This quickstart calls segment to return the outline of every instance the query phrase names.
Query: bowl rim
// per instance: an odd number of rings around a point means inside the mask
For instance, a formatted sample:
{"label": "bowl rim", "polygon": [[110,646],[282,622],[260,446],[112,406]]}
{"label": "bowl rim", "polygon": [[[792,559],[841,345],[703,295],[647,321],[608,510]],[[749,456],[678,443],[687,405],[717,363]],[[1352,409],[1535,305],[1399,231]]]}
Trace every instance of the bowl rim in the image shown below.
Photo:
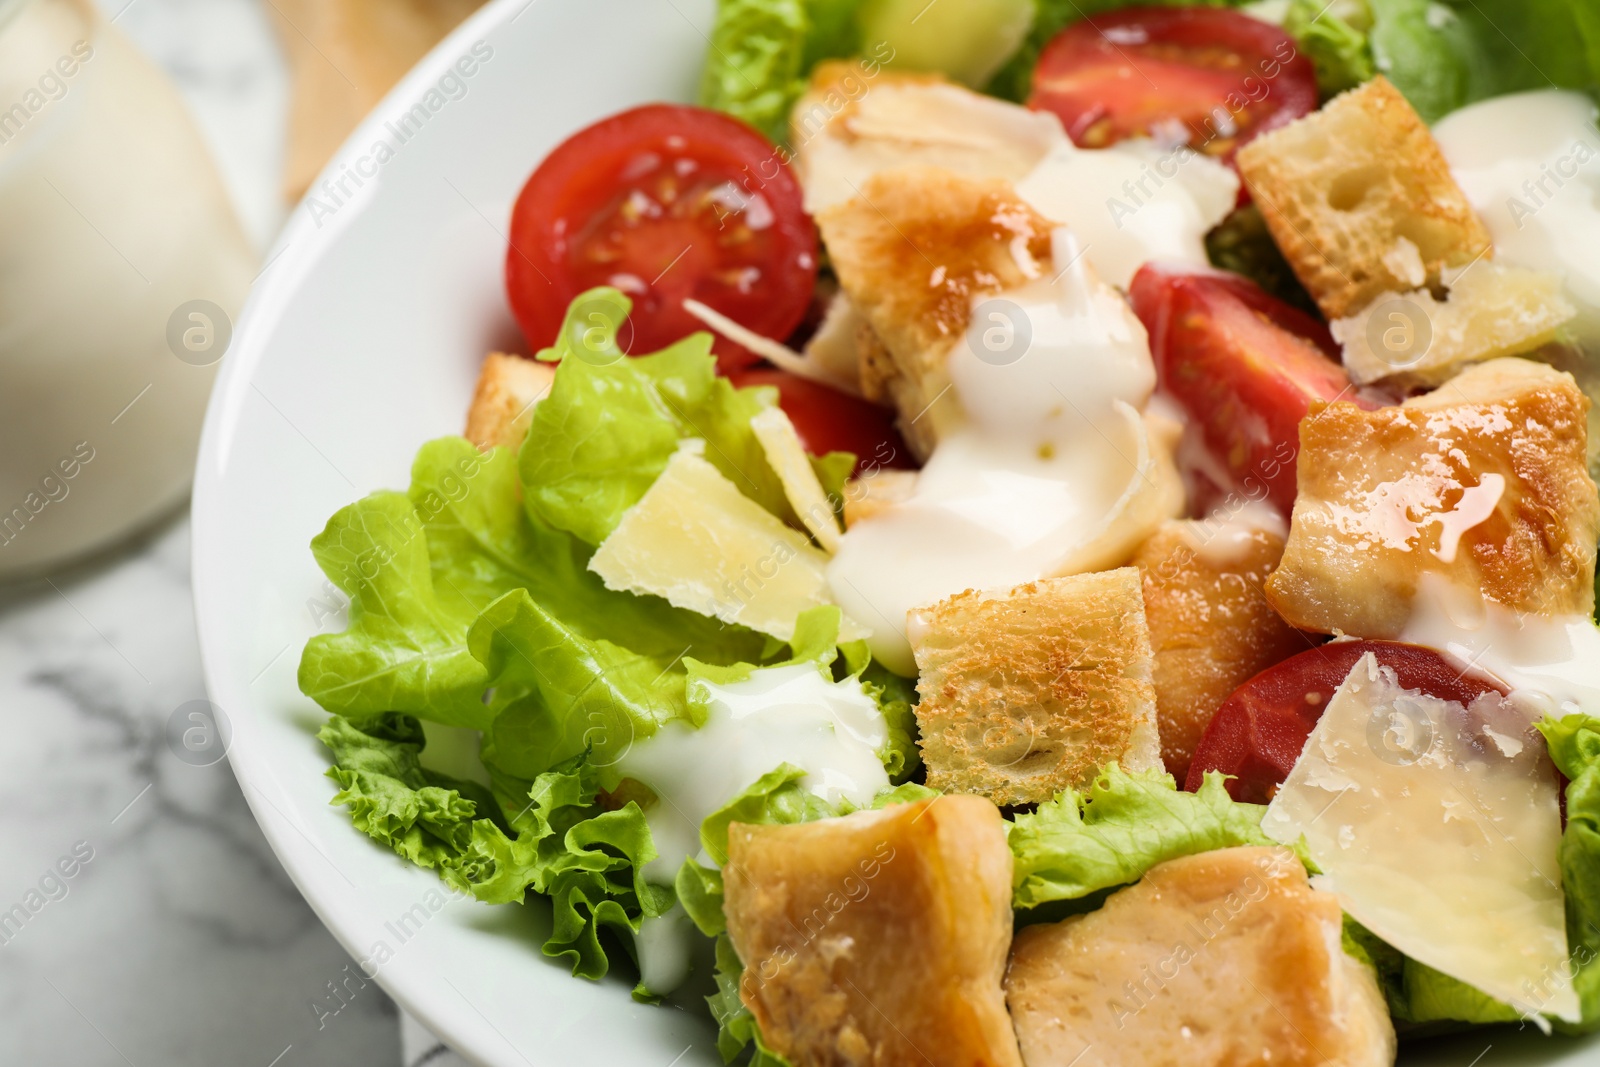
{"label": "bowl rim", "polygon": [[[208,695],[230,689],[220,649],[222,622],[211,609],[216,599],[206,595],[213,570],[210,503],[220,486],[236,423],[240,396],[250,388],[275,326],[313,266],[337,243],[346,226],[363,212],[371,192],[340,210],[326,226],[317,226],[307,204],[325,179],[333,178],[367,152],[368,146],[450,70],[467,47],[513,21],[538,0],[489,0],[441,39],[396,83],[349,134],[290,211],[258,273],[234,327],[232,343],[213,383],[201,431],[189,513],[191,524],[190,573],[202,674]],[[244,746],[229,744],[227,758],[251,812],[273,852],[304,901],[345,952],[358,961],[366,955],[357,931],[345,926],[318,893],[309,892],[303,869],[311,862],[291,820],[276,810],[253,780],[257,776]],[[391,969],[383,969],[371,977],[399,1007],[465,1059],[487,1066],[496,1062],[482,1027],[463,1025],[464,1016],[434,1009],[435,1000],[421,995]]]}

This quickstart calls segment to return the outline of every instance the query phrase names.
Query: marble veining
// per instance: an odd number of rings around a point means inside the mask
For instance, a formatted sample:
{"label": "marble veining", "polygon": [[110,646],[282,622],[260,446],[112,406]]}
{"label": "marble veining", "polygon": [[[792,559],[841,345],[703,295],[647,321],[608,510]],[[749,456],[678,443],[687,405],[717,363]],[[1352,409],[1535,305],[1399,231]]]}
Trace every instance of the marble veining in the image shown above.
{"label": "marble veining", "polygon": [[168,722],[179,707],[203,696],[187,577],[188,523],[180,518],[103,562],[0,594],[0,700],[7,742],[0,750],[0,944],[0,1063],[71,1067],[242,1064],[365,1064],[388,1066],[401,1061],[395,1008],[374,985],[361,990],[335,1015],[322,1019],[314,1008],[350,961],[298,895],[264,840],[225,761],[197,767],[180,759],[169,739]]}

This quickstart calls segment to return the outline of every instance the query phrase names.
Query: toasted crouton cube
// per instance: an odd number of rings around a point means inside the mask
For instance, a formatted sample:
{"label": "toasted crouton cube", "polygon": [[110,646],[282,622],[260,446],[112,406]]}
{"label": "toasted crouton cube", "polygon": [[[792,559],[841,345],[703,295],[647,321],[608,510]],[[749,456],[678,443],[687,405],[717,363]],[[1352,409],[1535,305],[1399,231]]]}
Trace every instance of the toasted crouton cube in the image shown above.
{"label": "toasted crouton cube", "polygon": [[1132,562],[1141,570],[1145,613],[1154,657],[1153,673],[1162,759],[1167,771],[1182,783],[1204,730],[1219,707],[1239,686],[1262,670],[1308,647],[1307,639],[1286,624],[1267,602],[1262,586],[1283,554],[1284,538],[1266,529],[1209,521],[1167,521],[1139,549]]}
{"label": "toasted crouton cube", "polygon": [[1453,278],[1447,270],[1448,297],[1440,302],[1426,289],[1404,295],[1386,291],[1354,316],[1330,323],[1333,334],[1341,344],[1344,365],[1358,385],[1383,380],[1405,384],[1438,385],[1470,363],[1528,352],[1554,340],[1560,327],[1576,316],[1576,309],[1564,296],[1560,277],[1482,260]]}
{"label": "toasted crouton cube", "polygon": [[910,613],[908,633],[919,671],[917,716],[930,787],[985,796],[1004,806],[1047,801],[1065,789],[1084,786],[1106,763],[1117,760],[1129,771],[1160,768],[1151,654],[1138,568],[1124,569],[1043,580],[1000,593],[969,591]]}
{"label": "toasted crouton cube", "polygon": [[1011,891],[1012,860],[999,811],[980,797],[949,796],[816,822],[784,826],[734,824],[730,829],[725,906],[729,935],[744,966],[739,995],[754,1015],[765,1043],[795,1066],[948,1064],[1022,1067],[1000,985],[1012,932]]}
{"label": "toasted crouton cube", "polygon": [[817,65],[806,93],[797,102],[791,114],[791,143],[796,146],[794,161],[805,195],[805,209],[812,213],[853,198],[868,178],[880,171],[920,164],[975,178],[997,178],[1016,183],[1029,173],[1065,135],[1054,116],[969,90],[936,74],[881,70],[869,75],[858,61],[830,61]]}
{"label": "toasted crouton cube", "polygon": [[867,519],[911,498],[916,487],[917,472],[883,468],[864,471],[845,485],[844,496],[844,519],[847,528]]}
{"label": "toasted crouton cube", "polygon": [[1399,637],[1424,574],[1437,574],[1515,610],[1552,614],[1591,614],[1597,539],[1600,535],[1600,499],[1586,469],[1588,401],[1570,375],[1530,361],[1508,357],[1475,365],[1434,391],[1400,405],[1367,412],[1346,401],[1314,409],[1300,425],[1299,490],[1283,560],[1266,584],[1268,599],[1290,624],[1306,629],[1377,639]]}
{"label": "toasted crouton cube", "polygon": [[1274,238],[1301,281],[1329,319],[1352,316],[1384,292],[1404,292],[1439,283],[1444,268],[1463,266],[1493,251],[1488,232],[1453,177],[1428,128],[1404,97],[1383,77],[1334,98],[1319,111],[1259,137],[1238,151],[1238,167]]}
{"label": "toasted crouton cube", "polygon": [[913,451],[924,460],[938,439],[962,418],[946,367],[949,351],[969,326],[973,298],[1017,287],[1049,270],[1052,225],[1021,200],[1005,181],[967,178],[927,166],[877,173],[860,185],[860,195],[821,211],[817,219],[843,290],[870,326],[878,342],[863,348],[862,387],[868,399],[892,402],[900,414],[899,427]]}
{"label": "toasted crouton cube", "polygon": [[1310,888],[1303,866],[1286,849],[1232,848],[1172,860],[1152,868],[1140,882],[1111,896],[1100,910],[1055,924],[1028,926],[1018,933],[1007,974],[1005,992],[1028,1067],[1232,1067],[1388,1067],[1395,1062],[1396,1037],[1372,970],[1341,952],[1342,911],[1336,896]]}
{"label": "toasted crouton cube", "polygon": [[464,436],[482,451],[501,446],[516,450],[520,447],[530,425],[534,406],[548,393],[555,376],[554,365],[492,351],[484,360],[468,412]]}

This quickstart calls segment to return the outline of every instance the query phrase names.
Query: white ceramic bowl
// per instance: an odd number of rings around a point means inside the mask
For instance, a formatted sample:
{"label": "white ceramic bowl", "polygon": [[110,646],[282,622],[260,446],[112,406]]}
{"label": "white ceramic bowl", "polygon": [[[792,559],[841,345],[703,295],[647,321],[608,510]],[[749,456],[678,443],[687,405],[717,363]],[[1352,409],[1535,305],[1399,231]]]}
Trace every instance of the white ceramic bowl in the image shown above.
{"label": "white ceramic bowl", "polygon": [[[499,908],[454,900],[432,913],[443,896],[435,874],[410,866],[353,831],[345,811],[328,806],[327,755],[312,734],[325,715],[295,686],[300,649],[317,630],[343,628],[307,545],[336,509],[376,489],[406,486],[411,459],[423,441],[460,431],[478,364],[487,349],[522,345],[505,305],[501,275],[510,206],[531,168],[562,138],[606,114],[649,99],[692,99],[705,52],[712,0],[497,0],[463,24],[396,87],[323,173],[331,187],[349,173],[377,172],[336,199],[321,182],[293,215],[237,326],[205,423],[194,496],[194,577],[199,631],[210,693],[233,727],[230,757],[251,806],[284,866],[319,915],[357,961],[372,958],[380,943],[394,956],[378,968],[378,980],[397,1001],[468,1058],[495,1067],[592,1063],[667,1064],[692,1045],[678,1066],[719,1063],[705,1015],[634,1004],[624,975],[596,985],[573,977],[539,951],[549,912],[541,905]],[[425,122],[403,117],[447,80]],[[395,150],[380,166],[373,148],[381,139]]]}
{"label": "white ceramic bowl", "polygon": [[[652,99],[692,100],[705,50],[713,0],[494,0],[426,57],[352,137],[288,226],[239,323],[205,422],[194,500],[194,582],[203,659],[210,693],[233,727],[230,757],[250,804],[287,871],[331,931],[397,1001],[468,1058],[490,1067],[603,1063],[664,1067],[718,1064],[706,1013],[634,1004],[625,975],[597,984],[575,979],[539,952],[549,910],[537,901],[521,908],[448,900],[434,874],[408,865],[353,830],[344,810],[331,807],[326,754],[313,735],[324,714],[295,685],[300,650],[312,633],[344,625],[307,545],[336,509],[373,490],[405,487],[412,456],[423,441],[459,431],[478,364],[486,349],[521,345],[504,303],[501,274],[510,205],[530,169],[564,136],[604,115]],[[1580,1061],[1581,1049],[1498,1032],[1433,1045],[1405,1061],[1458,1067]],[[437,109],[396,133],[442,80]],[[373,146],[382,139],[395,151],[380,166]]]}

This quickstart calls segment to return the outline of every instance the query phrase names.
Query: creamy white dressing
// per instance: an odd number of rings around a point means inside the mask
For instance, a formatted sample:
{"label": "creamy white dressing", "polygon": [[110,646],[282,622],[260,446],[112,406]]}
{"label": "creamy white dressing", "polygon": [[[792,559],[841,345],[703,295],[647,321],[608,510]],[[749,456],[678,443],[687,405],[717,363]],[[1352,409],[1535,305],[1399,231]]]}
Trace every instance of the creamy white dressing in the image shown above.
{"label": "creamy white dressing", "polygon": [[1285,541],[1288,533],[1288,526],[1281,514],[1271,506],[1259,501],[1246,500],[1231,507],[1220,507],[1204,518],[1184,524],[1182,533],[1186,544],[1195,552],[1197,558],[1211,566],[1224,570],[1244,562],[1254,551],[1259,535],[1266,534]]}
{"label": "creamy white dressing", "polygon": [[640,985],[657,995],[663,995],[678,988],[688,976],[691,965],[691,947],[698,931],[680,904],[675,903],[668,912],[660,916],[642,918],[635,942],[640,972]]}
{"label": "creamy white dressing", "polygon": [[1600,350],[1600,138],[1595,101],[1577,92],[1542,90],[1494,98],[1459,110],[1442,120],[1433,130],[1455,178],[1489,229],[1498,259],[1532,269],[1560,274],[1580,313],[1576,328],[1590,351]]}
{"label": "creamy white dressing", "polygon": [[914,676],[916,667],[906,635],[906,612],[968,589],[1004,588],[1046,577],[1113,565],[1121,546],[1112,527],[1137,494],[1165,492],[1163,482],[1176,477],[1156,470],[1161,442],[1153,442],[1138,411],[1154,389],[1155,375],[1144,328],[1117,294],[1093,278],[1064,229],[1056,234],[1055,259],[1067,266],[1056,279],[1043,279],[1008,293],[999,301],[978,301],[970,328],[951,354],[948,371],[967,424],[942,439],[920,474],[912,497],[848,529],[827,572],[833,596],[847,614],[874,628],[869,642],[875,657],[897,673]]}
{"label": "creamy white dressing", "polygon": [[1423,574],[1410,618],[1398,639],[1432,648],[1461,666],[1488,673],[1512,688],[1511,698],[1530,713],[1556,718],[1580,712],[1600,716],[1600,630],[1586,615],[1556,616],[1518,612],[1460,587],[1440,574]]}
{"label": "creamy white dressing", "polygon": [[[724,685],[699,680],[709,714],[698,730],[685,721],[671,722],[646,740],[635,744],[613,769],[618,778],[629,778],[647,785],[659,798],[645,812],[658,857],[645,865],[642,875],[654,884],[671,885],[684,860],[695,855],[703,865],[720,864],[724,857],[708,856],[701,846],[700,824],[761,777],[786,762],[808,772],[800,785],[831,804],[845,802],[863,808],[890,785],[878,753],[888,741],[887,726],[875,701],[853,679],[835,683],[814,664],[804,664],[755,670],[747,680]],[[637,942],[643,983],[655,994],[670,992],[687,976],[690,927],[678,908],[643,925]]]}
{"label": "creamy white dressing", "polygon": [[889,82],[869,87],[836,110],[811,96],[800,106],[798,164],[808,211],[815,213],[855,197],[873,174],[919,165],[933,166],[969,177],[1006,179],[1045,218],[1073,229],[1091,263],[1106,282],[1125,288],[1138,268],[1154,258],[1208,267],[1203,237],[1233,209],[1240,185],[1232,169],[1183,145],[1136,137],[1099,150],[1075,147],[1054,115],[1025,108],[949,85]]}
{"label": "creamy white dressing", "polygon": [[1185,146],[1166,149],[1147,139],[1130,139],[1104,149],[1080,149],[1063,137],[1026,178],[1017,183],[1017,192],[1045,217],[1070,227],[1097,273],[1109,283],[1125,289],[1138,269],[1151,260],[1173,261],[1200,267],[1209,267],[1203,236],[1226,217],[1235,204],[1240,182],[1231,169]]}
{"label": "creamy white dressing", "polygon": [[1428,524],[1437,524],[1440,529],[1440,546],[1430,552],[1447,565],[1454,562],[1463,535],[1493,515],[1505,489],[1505,478],[1496,472],[1483,475],[1477,485],[1463,488],[1462,496],[1452,510],[1435,513],[1429,517]]}

